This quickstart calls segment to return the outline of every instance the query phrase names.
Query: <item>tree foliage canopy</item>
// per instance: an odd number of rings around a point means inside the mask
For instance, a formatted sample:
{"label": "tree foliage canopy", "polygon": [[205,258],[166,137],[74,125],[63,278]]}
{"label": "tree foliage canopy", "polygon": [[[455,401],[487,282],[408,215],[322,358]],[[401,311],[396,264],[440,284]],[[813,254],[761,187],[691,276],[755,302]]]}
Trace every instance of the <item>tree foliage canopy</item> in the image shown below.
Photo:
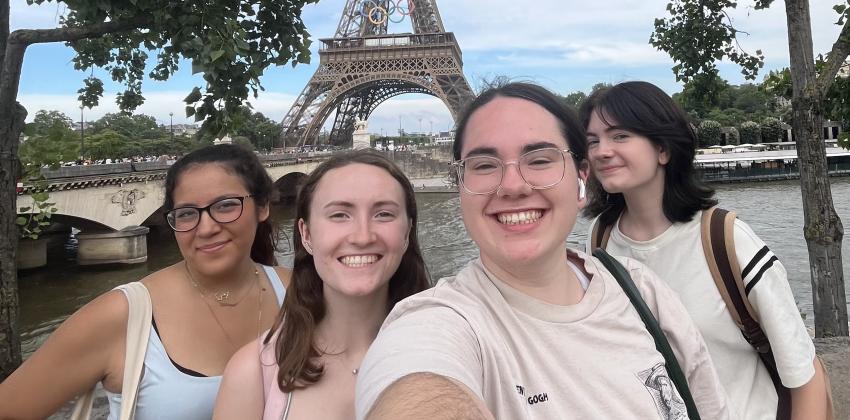
{"label": "tree foliage canopy", "polygon": [[[66,28],[95,28],[108,22],[116,26],[124,26],[129,30],[108,32],[98,37],[87,37],[67,42],[77,53],[73,60],[76,69],[86,71],[95,67],[105,68],[112,80],[124,85],[124,90],[117,95],[116,102],[122,111],[131,112],[144,102],[142,85],[150,52],[155,54],[155,65],[146,75],[155,80],[166,80],[177,70],[181,58],[191,60],[193,73],[202,73],[206,85],[196,87],[186,98],[186,114],[206,123],[206,129],[219,133],[229,126],[233,114],[252,93],[255,97],[262,88],[260,78],[269,66],[310,61],[309,35],[301,18],[302,6],[318,0],[281,0],[205,1],[135,0],[127,2],[116,2],[81,0],[66,0],[70,12],[61,21]],[[79,91],[81,103],[89,107],[96,106],[103,92],[103,82],[91,75]],[[33,3],[40,4],[49,0],[29,0]]]}
{"label": "tree foliage canopy", "polygon": [[718,122],[710,120],[703,120],[697,128],[697,133],[699,145],[702,147],[706,147],[714,145],[718,145],[722,143],[721,130],[721,126]]}

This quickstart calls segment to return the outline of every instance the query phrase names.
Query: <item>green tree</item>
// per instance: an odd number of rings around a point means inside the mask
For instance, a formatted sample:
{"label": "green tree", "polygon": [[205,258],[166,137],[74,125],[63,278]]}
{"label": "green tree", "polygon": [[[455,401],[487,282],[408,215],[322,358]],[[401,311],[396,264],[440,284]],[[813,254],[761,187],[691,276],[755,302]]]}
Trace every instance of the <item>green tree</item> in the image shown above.
{"label": "green tree", "polygon": [[49,111],[45,110],[39,110],[34,117],[33,122],[26,125],[24,129],[24,134],[31,136],[43,136],[48,135],[50,131],[62,128],[70,130],[72,129],[73,123],[71,119],[62,112],[53,110]]}
{"label": "green tree", "polygon": [[741,144],[756,144],[761,143],[761,129],[759,124],[755,122],[751,121],[746,121],[738,126],[739,137]]}
{"label": "green tree", "polygon": [[583,102],[587,99],[587,95],[582,91],[575,91],[562,98],[563,102],[576,109],[580,107]]}
{"label": "green tree", "polygon": [[244,107],[243,114],[237,123],[238,127],[235,131],[236,136],[242,136],[248,139],[252,146],[252,150],[270,151],[274,146],[275,140],[280,136],[281,128],[279,124],[268,118],[261,113],[257,112],[252,112],[249,108]]}
{"label": "green tree", "polygon": [[748,119],[746,114],[741,110],[734,108],[721,109],[715,108],[706,114],[704,118],[716,121],[724,127],[731,127],[739,125]]}
{"label": "green tree", "polygon": [[169,135],[168,131],[158,125],[154,117],[140,114],[113,113],[109,113],[92,123],[90,129],[88,126],[86,130],[92,134],[96,134],[106,130],[110,130],[123,136],[129,139],[154,139],[163,138]]}
{"label": "green tree", "polygon": [[698,140],[701,147],[706,147],[714,145],[718,145],[722,143],[721,134],[721,124],[712,120],[703,120],[699,125],[697,129]]}
{"label": "green tree", "polygon": [[74,161],[79,157],[79,137],[71,128],[72,121],[64,114],[58,111],[39,110],[36,114],[32,123],[26,125],[24,132],[28,136],[27,140],[20,145],[19,158],[24,165],[31,165],[37,167],[57,165],[61,162]]}
{"label": "green tree", "polygon": [[594,84],[591,88],[591,94],[595,92],[600,89],[613,87],[613,84],[609,83],[602,82]]}
{"label": "green tree", "polygon": [[[267,67],[309,61],[309,36],[301,18],[302,7],[317,0],[248,0],[238,1],[210,0],[205,2],[160,0],[105,1],[85,0],[64,1],[61,27],[46,29],[21,29],[9,32],[10,1],[3,0],[0,6],[0,144],[0,381],[9,375],[21,362],[20,343],[17,324],[18,312],[17,276],[14,263],[17,240],[15,221],[15,183],[19,168],[17,159],[19,136],[23,128],[27,112],[16,100],[25,51],[32,44],[65,42],[75,50],[74,67],[85,72],[95,67],[103,67],[114,81],[124,84],[124,91],[117,95],[116,102],[122,111],[133,111],[143,102],[142,83],[147,70],[148,52],[156,52],[155,64],[146,75],[155,80],[167,80],[178,68],[181,58],[191,62],[193,73],[202,73],[205,85],[203,90],[198,86],[185,98],[187,115],[204,122],[203,130],[224,133],[230,122],[230,115],[241,106],[252,92],[255,96],[261,87],[259,80]],[[91,75],[79,91],[82,104],[88,107],[96,105],[103,92],[103,82]],[[48,0],[28,0],[34,4],[41,4]]]}
{"label": "green tree", "polygon": [[737,145],[741,144],[740,139],[740,134],[736,127],[728,126],[730,127],[723,127],[721,130],[722,135],[725,135],[725,145]]}
{"label": "green tree", "polygon": [[61,127],[55,127],[50,131],[43,135],[36,135],[29,137],[26,141],[21,144],[19,151],[19,158],[24,165],[47,166],[53,166],[65,162],[75,161],[79,156],[79,135],[72,130]]}
{"label": "green tree", "polygon": [[837,143],[838,146],[846,150],[850,150],[850,133],[846,132],[843,132],[838,136]]}
{"label": "green tree", "polygon": [[[846,77],[836,77],[823,99],[824,115],[828,119],[836,121],[850,121],[850,78]],[[763,84],[764,88],[769,91],[780,97],[790,101],[793,93],[791,79],[791,73],[789,68],[785,68],[781,70],[770,72]],[[821,58],[816,61],[816,69],[820,75],[825,68],[826,64]]]}
{"label": "green tree", "polygon": [[85,151],[88,157],[98,160],[107,158],[114,159],[125,157],[127,142],[127,137],[110,129],[106,129],[87,137]]}
{"label": "green tree", "polygon": [[782,123],[777,118],[767,117],[762,120],[761,127],[761,136],[763,142],[779,142],[783,140],[785,131],[782,126]]}
{"label": "green tree", "polygon": [[[850,53],[850,9],[844,1],[833,7],[839,16],[836,24],[842,27],[840,33],[827,55],[820,73],[815,71],[815,55],[812,49],[812,21],[808,0],[784,0],[784,6],[788,31],[792,96],[792,125],[797,146],[801,176],[801,187],[804,210],[804,234],[808,247],[814,306],[816,336],[848,336],[848,320],[841,251],[844,228],[834,208],[827,170],[825,146],[821,133],[825,109],[823,99],[835,81],[836,74]],[[737,2],[730,0],[671,0],[667,7],[668,17],[655,19],[655,29],[650,39],[651,45],[668,53],[675,63],[672,69],[678,80],[689,81],[718,75],[716,63],[724,57],[739,64],[745,77],[753,80],[764,63],[761,51],[750,54],[740,49],[735,36],[740,32],[728,19],[730,9],[737,7]],[[755,0],[755,9],[770,7],[774,0]]]}
{"label": "green tree", "polygon": [[[730,87],[728,83],[720,77],[715,75],[710,80],[698,82],[693,79],[685,83],[682,92],[673,95],[673,99],[686,111],[695,113],[699,118],[704,116],[711,110],[720,107],[720,98],[723,93],[727,91]],[[709,95],[703,93],[704,87],[701,83],[707,83],[713,87]]]}

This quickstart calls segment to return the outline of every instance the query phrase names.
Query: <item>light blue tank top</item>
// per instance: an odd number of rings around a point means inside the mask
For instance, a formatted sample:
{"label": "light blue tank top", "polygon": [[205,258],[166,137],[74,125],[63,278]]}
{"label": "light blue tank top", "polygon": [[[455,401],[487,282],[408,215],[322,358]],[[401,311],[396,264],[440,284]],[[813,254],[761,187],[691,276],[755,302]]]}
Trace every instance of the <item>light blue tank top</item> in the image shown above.
{"label": "light blue tank top", "polygon": [[[212,418],[214,404],[222,376],[202,377],[189,375],[178,370],[168,356],[157,332],[152,327],[145,357],[143,376],[139,388],[139,394],[136,401],[135,420],[208,420]],[[278,302],[279,307],[282,303],[285,293],[284,286],[273,267],[262,266],[272,286]],[[120,413],[121,394],[106,392],[109,403],[109,420],[117,420]]]}

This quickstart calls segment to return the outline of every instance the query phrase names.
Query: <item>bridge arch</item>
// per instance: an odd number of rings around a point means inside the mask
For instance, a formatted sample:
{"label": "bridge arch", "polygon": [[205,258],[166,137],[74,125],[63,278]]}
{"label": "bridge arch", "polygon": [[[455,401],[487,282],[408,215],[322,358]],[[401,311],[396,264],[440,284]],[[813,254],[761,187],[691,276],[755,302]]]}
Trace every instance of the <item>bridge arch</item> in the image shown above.
{"label": "bridge arch", "polygon": [[307,177],[307,174],[300,172],[291,172],[274,181],[274,187],[277,193],[276,200],[277,202],[286,203],[293,203],[296,197],[298,188],[303,180]]}
{"label": "bridge arch", "polygon": [[456,111],[445,96],[438,94],[439,87],[426,71],[414,71],[408,73],[400,72],[387,74],[347,75],[328,93],[328,97],[332,99],[322,103],[317,112],[315,117],[307,127],[305,139],[311,139],[316,138],[329,117],[332,111],[337,110],[333,127],[331,143],[339,145],[350,140],[353,132],[355,119],[367,120],[372,113],[380,104],[393,97],[405,94],[414,93],[424,94],[439,98],[456,119]]}

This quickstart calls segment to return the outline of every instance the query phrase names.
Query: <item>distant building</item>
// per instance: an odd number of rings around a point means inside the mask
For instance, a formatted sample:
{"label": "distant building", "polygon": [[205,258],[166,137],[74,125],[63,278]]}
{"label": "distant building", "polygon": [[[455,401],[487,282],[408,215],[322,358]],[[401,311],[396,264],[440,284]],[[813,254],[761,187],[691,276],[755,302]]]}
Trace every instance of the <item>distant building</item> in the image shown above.
{"label": "distant building", "polygon": [[434,137],[434,143],[438,145],[444,145],[453,144],[455,137],[455,130],[441,132]]}
{"label": "distant building", "polygon": [[160,126],[168,133],[173,127],[173,132],[175,136],[180,136],[184,135],[191,136],[195,135],[199,131],[199,127],[193,124],[175,124],[172,126],[168,124],[164,124]]}

